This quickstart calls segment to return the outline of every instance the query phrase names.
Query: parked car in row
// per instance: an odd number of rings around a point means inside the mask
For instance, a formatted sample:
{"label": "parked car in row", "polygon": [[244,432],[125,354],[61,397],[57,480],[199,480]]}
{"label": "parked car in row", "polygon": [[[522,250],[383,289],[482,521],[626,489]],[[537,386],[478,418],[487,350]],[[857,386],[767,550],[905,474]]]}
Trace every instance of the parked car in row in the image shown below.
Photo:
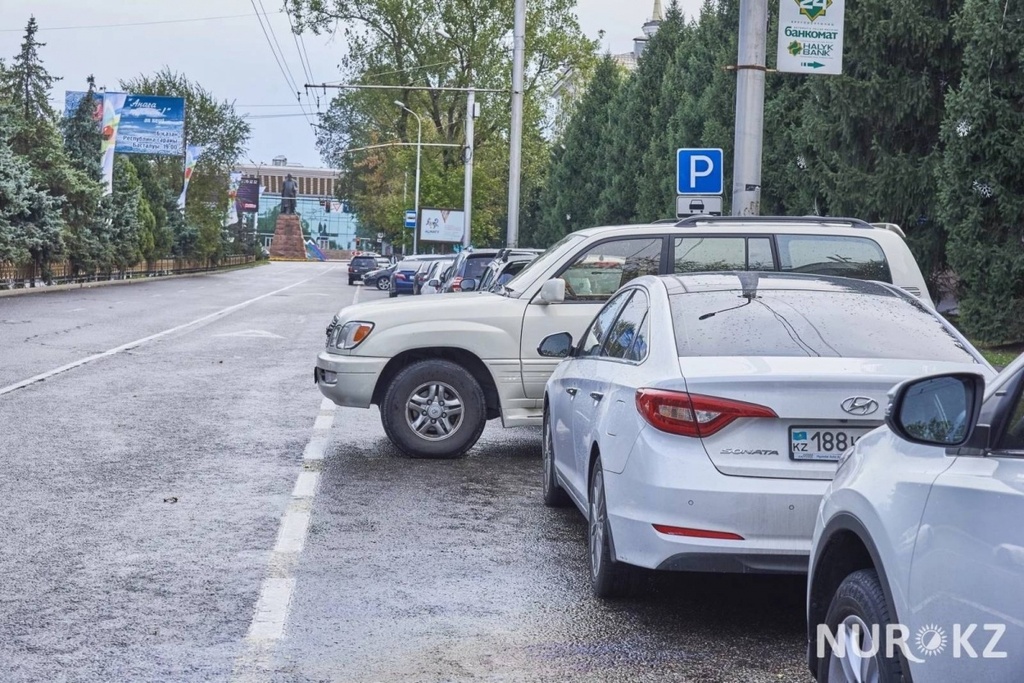
{"label": "parked car in row", "polygon": [[[470,291],[479,288],[479,281],[491,262],[498,258],[503,258],[515,255],[527,255],[535,257],[539,252],[531,249],[491,249],[467,250],[459,253],[448,276],[442,285],[443,292],[451,292]],[[462,282],[472,280],[471,287],[464,289]]]}
{"label": "parked car in row", "polygon": [[375,287],[379,290],[386,291],[390,290],[391,280],[391,276],[395,268],[395,264],[366,273],[363,277],[363,283],[368,286]]}
{"label": "parked car in row", "polygon": [[538,347],[541,357],[562,358],[544,392],[543,449],[544,502],[552,506],[573,502],[589,520],[591,585],[598,597],[618,596],[631,589],[633,568],[725,572],[806,573],[815,514],[841,453],[882,424],[888,391],[902,379],[933,372],[974,372],[986,377],[996,374],[980,353],[943,318],[908,293],[892,285],[843,278],[775,273],[736,272],[644,277],[632,280],[609,300],[577,341],[569,331],[548,336]]}
{"label": "parked car in row", "polygon": [[[390,440],[406,453],[418,457],[456,457],[475,445],[487,419],[501,418],[504,427],[542,425],[545,386],[559,359],[537,354],[540,341],[554,332],[567,331],[577,339],[613,293],[639,276],[724,270],[837,275],[890,283],[915,295],[922,307],[932,309],[923,277],[906,243],[894,229],[877,228],[856,219],[801,217],[696,217],[671,225],[614,226],[581,230],[565,237],[529,264],[498,293],[471,296],[437,296],[413,302],[367,302],[345,308],[334,319],[329,343],[316,360],[315,378],[322,393],[340,406],[360,407],[380,406],[382,423]],[[447,433],[438,431],[436,417],[440,400],[453,401],[460,407]],[[422,404],[430,423],[412,415],[410,406]],[[442,389],[448,400],[437,398]]]}
{"label": "parked car in row", "polygon": [[835,479],[826,490],[814,530],[808,592],[808,652],[811,671],[818,681],[856,681],[901,682],[1020,681],[1024,664],[1024,524],[1024,359],[1023,355],[993,379],[983,368],[953,372],[945,371],[904,382],[893,390],[885,427],[862,438],[842,456]]}
{"label": "parked car in row", "polygon": [[415,294],[415,276],[420,270],[426,268],[433,261],[451,259],[450,255],[415,255],[406,257],[397,263],[391,275],[391,279],[389,297],[394,298],[402,294]]}
{"label": "parked car in row", "polygon": [[356,255],[350,260],[348,268],[348,283],[350,286],[363,281],[363,276],[372,271],[378,270],[381,266],[376,255]]}
{"label": "parked car in row", "polygon": [[500,287],[512,279],[531,261],[537,257],[540,253],[524,252],[510,252],[498,255],[487,267],[477,282],[473,283],[473,288],[480,292],[493,291],[499,291]]}
{"label": "parked car in row", "polygon": [[418,287],[417,294],[436,294],[441,293],[442,284],[445,278],[451,270],[454,259],[441,260],[433,261],[425,272],[421,271],[417,276]]}

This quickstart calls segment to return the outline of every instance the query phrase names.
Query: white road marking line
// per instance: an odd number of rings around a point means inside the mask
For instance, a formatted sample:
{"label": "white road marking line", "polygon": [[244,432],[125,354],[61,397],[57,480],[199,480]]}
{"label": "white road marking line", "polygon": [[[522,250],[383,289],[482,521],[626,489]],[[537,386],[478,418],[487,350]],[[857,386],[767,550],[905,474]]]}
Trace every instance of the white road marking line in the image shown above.
{"label": "white road marking line", "polygon": [[276,543],[273,552],[278,553],[300,553],[303,549],[306,535],[311,518],[310,511],[288,509],[282,519]]}
{"label": "white road marking line", "polygon": [[325,397],[322,401],[320,409],[322,412],[325,411],[332,410],[336,409],[336,405],[330,399]]}
{"label": "white road marking line", "polygon": [[303,458],[304,461],[315,461],[324,459],[325,454],[328,443],[328,439],[324,437],[311,439],[304,449]]}
{"label": "white road marking line", "polygon": [[320,475],[320,473],[313,471],[302,471],[299,475],[292,493],[292,498],[314,498]]}
{"label": "white road marking line", "polygon": [[250,625],[247,637],[248,641],[274,640],[279,639],[283,636],[290,602],[296,583],[296,578],[268,578],[263,581],[254,617]]}
{"label": "white road marking line", "polygon": [[314,423],[314,430],[318,431],[321,430],[329,430],[333,422],[333,415],[320,415],[318,415]]}
{"label": "white road marking line", "polygon": [[334,267],[286,287],[274,291],[225,308],[192,321],[169,329],[78,360],[52,370],[39,374],[17,383],[0,388],[0,396],[48,379],[54,376],[107,357],[133,349],[160,338],[227,315],[262,300],[306,283],[337,268]]}

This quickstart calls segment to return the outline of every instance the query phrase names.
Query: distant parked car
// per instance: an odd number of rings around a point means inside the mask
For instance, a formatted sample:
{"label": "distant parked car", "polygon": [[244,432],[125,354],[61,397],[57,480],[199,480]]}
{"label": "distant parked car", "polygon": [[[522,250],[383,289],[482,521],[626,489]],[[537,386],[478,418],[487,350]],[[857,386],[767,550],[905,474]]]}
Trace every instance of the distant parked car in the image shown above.
{"label": "distant parked car", "polygon": [[[535,256],[539,253],[535,250],[490,249],[465,250],[457,256],[449,277],[443,284],[443,292],[454,292],[479,290],[479,281],[488,266],[494,259],[515,254],[531,254]],[[466,280],[472,280],[471,287],[467,289],[461,284]]]}
{"label": "distant parked car", "polygon": [[348,267],[348,283],[351,285],[363,281],[363,276],[371,271],[376,270],[380,267],[375,257],[367,255],[359,255],[352,258]]}
{"label": "distant parked car", "polygon": [[995,373],[978,351],[944,319],[909,293],[889,284],[834,277],[747,272],[647,276],[632,280],[608,301],[576,343],[567,332],[546,337],[537,349],[542,357],[566,357],[555,369],[545,388],[542,453],[544,503],[553,506],[573,502],[589,520],[590,576],[593,592],[600,597],[620,596],[633,586],[633,567],[678,571],[778,573],[806,573],[818,505],[842,453],[882,424],[888,390],[902,379],[933,372]]}
{"label": "distant parked car", "polygon": [[516,253],[498,257],[489,264],[476,285],[476,290],[481,292],[498,291],[502,285],[514,278],[527,264],[536,258],[538,254],[526,253]]}
{"label": "distant parked car", "polygon": [[417,272],[422,268],[429,265],[431,261],[451,259],[450,255],[416,255],[407,257],[397,264],[391,276],[390,296],[394,298],[401,294],[414,294],[414,279]]}
{"label": "distant parked car", "polygon": [[439,293],[446,273],[452,266],[454,259],[449,260],[438,260],[430,263],[429,268],[419,271],[416,276],[416,294],[434,294]]}
{"label": "distant parked car", "polygon": [[387,292],[390,288],[391,282],[390,278],[395,266],[390,266],[369,272],[363,276],[363,281],[365,285],[375,287],[379,290]]}

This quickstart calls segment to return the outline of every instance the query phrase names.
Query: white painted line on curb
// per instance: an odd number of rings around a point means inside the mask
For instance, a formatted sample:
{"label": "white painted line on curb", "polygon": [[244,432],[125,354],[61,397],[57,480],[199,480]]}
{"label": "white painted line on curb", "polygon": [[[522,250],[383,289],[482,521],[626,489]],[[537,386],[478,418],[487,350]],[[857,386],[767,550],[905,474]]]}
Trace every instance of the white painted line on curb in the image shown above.
{"label": "white painted line on curb", "polygon": [[313,471],[302,471],[299,475],[292,493],[292,498],[314,498],[320,475],[319,472]]}
{"label": "white painted line on curb", "polygon": [[336,269],[332,268],[311,277],[288,286],[228,307],[189,322],[128,343],[100,353],[94,354],[57,368],[34,376],[20,382],[0,388],[0,396],[48,379],[54,376],[85,365],[138,347],[155,340],[217,318],[222,317],[262,300],[306,283]]}
{"label": "white painted line on curb", "polygon": [[248,632],[247,639],[251,641],[270,640],[280,639],[283,635],[289,606],[296,582],[296,578],[268,578],[263,581],[254,616]]}
{"label": "white painted line on curb", "polygon": [[327,415],[320,414],[316,419],[313,426],[314,431],[329,430],[333,423],[334,418],[333,414]]}

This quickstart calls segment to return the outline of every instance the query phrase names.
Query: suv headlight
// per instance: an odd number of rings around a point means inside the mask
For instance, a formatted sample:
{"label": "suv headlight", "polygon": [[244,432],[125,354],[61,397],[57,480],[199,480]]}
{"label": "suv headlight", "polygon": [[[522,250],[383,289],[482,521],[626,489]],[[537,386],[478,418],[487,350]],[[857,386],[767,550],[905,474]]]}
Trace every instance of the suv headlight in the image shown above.
{"label": "suv headlight", "polygon": [[367,338],[374,327],[373,323],[357,321],[353,321],[340,326],[336,327],[332,341],[332,345],[337,348],[343,350],[350,350],[355,348]]}

